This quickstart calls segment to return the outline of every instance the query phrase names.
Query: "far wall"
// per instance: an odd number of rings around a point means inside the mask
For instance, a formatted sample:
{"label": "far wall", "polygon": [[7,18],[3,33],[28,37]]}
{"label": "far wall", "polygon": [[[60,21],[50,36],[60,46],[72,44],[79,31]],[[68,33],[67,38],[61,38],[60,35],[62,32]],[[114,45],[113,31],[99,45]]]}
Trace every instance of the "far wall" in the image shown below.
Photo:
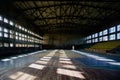
{"label": "far wall", "polygon": [[69,41],[73,40],[80,39],[82,36],[78,34],[64,34],[60,33],[62,34],[44,34],[43,36],[44,40],[44,44],[52,45],[57,46],[61,46],[66,45]]}

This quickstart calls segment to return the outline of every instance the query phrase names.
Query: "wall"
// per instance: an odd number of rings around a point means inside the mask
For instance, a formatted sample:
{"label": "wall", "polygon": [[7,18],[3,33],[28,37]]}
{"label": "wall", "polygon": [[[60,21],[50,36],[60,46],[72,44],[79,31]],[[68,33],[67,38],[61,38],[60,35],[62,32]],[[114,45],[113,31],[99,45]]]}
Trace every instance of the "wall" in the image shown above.
{"label": "wall", "polygon": [[68,42],[72,40],[81,39],[79,38],[83,37],[78,34],[66,34],[68,33],[64,34],[60,33],[62,34],[44,34],[43,36],[44,40],[43,40],[45,45],[46,44],[57,46],[62,46],[65,45],[63,46],[67,45]]}

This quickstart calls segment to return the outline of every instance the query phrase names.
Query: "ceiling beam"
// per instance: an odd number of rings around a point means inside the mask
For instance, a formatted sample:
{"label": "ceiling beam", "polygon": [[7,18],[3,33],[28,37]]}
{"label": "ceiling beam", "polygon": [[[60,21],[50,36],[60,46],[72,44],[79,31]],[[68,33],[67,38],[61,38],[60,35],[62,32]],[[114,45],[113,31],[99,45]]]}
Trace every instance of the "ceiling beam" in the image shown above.
{"label": "ceiling beam", "polygon": [[[97,25],[84,24],[71,22],[67,22],[65,23],[59,23],[51,24],[39,25],[39,27],[43,28],[48,27],[52,27],[50,26],[55,27],[65,26],[69,28],[71,27],[69,26],[73,26],[74,28],[78,27],[88,27],[89,29],[90,26],[94,26],[93,27]],[[75,26],[76,26],[77,27],[75,27]]]}
{"label": "ceiling beam", "polygon": [[28,8],[24,9],[20,9],[23,11],[35,9],[46,8],[54,7],[56,6],[67,5],[71,5],[69,6],[73,5],[76,5],[86,7],[92,8],[96,8],[100,9],[113,11],[120,12],[117,8],[112,8],[108,7],[100,6],[93,5],[83,4],[79,2],[75,2],[77,3],[64,3],[51,5],[44,6],[36,7]]}
{"label": "ceiling beam", "polygon": [[53,17],[48,17],[38,18],[38,17],[33,20],[34,21],[38,20],[51,19],[60,19],[60,18],[61,17],[61,19],[86,19],[96,20],[99,21],[104,19],[100,18],[94,17],[96,18],[91,17],[87,17],[83,16],[85,17],[79,15],[79,16],[70,15],[66,15],[64,16],[59,16]]}

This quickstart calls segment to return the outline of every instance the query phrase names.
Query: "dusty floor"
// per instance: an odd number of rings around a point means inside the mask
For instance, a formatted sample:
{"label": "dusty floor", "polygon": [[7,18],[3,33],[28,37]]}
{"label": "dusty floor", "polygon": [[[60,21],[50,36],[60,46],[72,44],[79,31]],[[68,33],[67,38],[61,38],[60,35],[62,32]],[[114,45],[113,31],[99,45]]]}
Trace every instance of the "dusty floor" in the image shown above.
{"label": "dusty floor", "polygon": [[31,64],[22,68],[9,70],[9,71],[1,75],[0,80],[120,80],[120,73],[119,71],[107,70],[100,69],[88,68],[82,67],[85,66],[81,64],[74,61],[74,58],[79,58],[84,57],[79,54],[75,54],[71,51],[65,50],[53,50],[48,52],[43,55],[44,54],[38,54],[33,56],[35,57],[39,57],[39,59]]}

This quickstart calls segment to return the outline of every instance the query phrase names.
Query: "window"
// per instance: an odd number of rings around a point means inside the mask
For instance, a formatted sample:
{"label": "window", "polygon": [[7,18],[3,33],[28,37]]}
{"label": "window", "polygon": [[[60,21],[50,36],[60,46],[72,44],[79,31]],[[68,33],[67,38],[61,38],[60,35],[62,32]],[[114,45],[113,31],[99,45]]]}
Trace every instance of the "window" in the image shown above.
{"label": "window", "polygon": [[39,47],[39,45],[35,45],[35,47]]}
{"label": "window", "polygon": [[27,32],[27,29],[25,29],[25,32]]}
{"label": "window", "polygon": [[91,36],[88,36],[88,39],[91,39]]}
{"label": "window", "polygon": [[2,32],[0,32],[0,37],[2,37]]}
{"label": "window", "polygon": [[102,36],[102,32],[103,31],[99,32],[99,36]]}
{"label": "window", "polygon": [[[97,39],[96,37],[95,42],[98,42],[98,38]],[[40,40],[40,42],[41,42],[41,41]]]}
{"label": "window", "polygon": [[18,35],[18,32],[16,32],[16,35]]}
{"label": "window", "polygon": [[2,16],[0,16],[0,21],[2,21]]}
{"label": "window", "polygon": [[113,35],[110,35],[109,40],[115,40],[115,34],[111,34]]}
{"label": "window", "polygon": [[18,47],[18,44],[15,44],[16,47]]}
{"label": "window", "polygon": [[[93,44],[94,43],[94,39],[92,39]],[[36,42],[37,44],[37,41]]]}
{"label": "window", "polygon": [[8,38],[6,37],[8,37],[8,33],[4,33],[4,37]]}
{"label": "window", "polygon": [[108,34],[108,30],[107,29],[103,31],[103,35],[104,35]]}
{"label": "window", "polygon": [[24,37],[22,37],[23,42],[24,41]]}
{"label": "window", "polygon": [[10,43],[10,47],[13,47],[13,43]]}
{"label": "window", "polygon": [[1,42],[0,43],[0,47],[2,47],[3,46]]}
{"label": "window", "polygon": [[22,34],[22,37],[24,37],[24,34]]}
{"label": "window", "polygon": [[117,26],[117,31],[120,31],[120,25]]}
{"label": "window", "polygon": [[24,31],[24,27],[22,27],[23,32]]}
{"label": "window", "polygon": [[14,38],[14,33],[11,29],[10,32],[10,38]]}
{"label": "window", "polygon": [[90,39],[89,38],[89,37],[85,37],[84,40]]}
{"label": "window", "polygon": [[8,43],[4,43],[4,47],[9,47],[9,44]]}
{"label": "window", "polygon": [[99,41],[102,41],[102,37],[101,38],[100,36]]}
{"label": "window", "polygon": [[25,38],[27,38],[27,35],[25,35]]}
{"label": "window", "polygon": [[19,47],[22,47],[22,44],[19,44]]}
{"label": "window", "polygon": [[111,33],[115,32],[115,27],[113,27],[109,29],[109,33]]}
{"label": "window", "polygon": [[30,33],[31,34],[32,34],[31,30]]}
{"label": "window", "polygon": [[117,33],[117,39],[120,39],[120,33]]}
{"label": "window", "polygon": [[16,23],[15,26],[16,28],[20,28],[19,27]]}
{"label": "window", "polygon": [[25,38],[25,41],[27,41],[27,38]]}
{"label": "window", "polygon": [[8,23],[8,19],[4,18],[4,22],[7,23]]}
{"label": "window", "polygon": [[20,29],[23,27],[19,26],[19,30]]}
{"label": "window", "polygon": [[12,34],[10,34],[10,38],[14,38],[14,35]]}
{"label": "window", "polygon": [[25,44],[23,44],[23,47],[25,47]]}
{"label": "window", "polygon": [[19,37],[19,40],[22,40],[22,37]]}
{"label": "window", "polygon": [[28,32],[29,33],[30,33],[29,29]]}
{"label": "window", "polygon": [[0,31],[2,31],[2,27],[0,25]]}
{"label": "window", "polygon": [[8,33],[8,29],[4,28],[4,32]]}
{"label": "window", "polygon": [[18,39],[18,36],[16,36],[15,39]]}
{"label": "window", "polygon": [[103,41],[108,41],[108,36],[104,36],[103,39]]}
{"label": "window", "polygon": [[14,26],[13,25],[15,24],[11,21],[10,20],[10,25]]}
{"label": "window", "polygon": [[93,33],[92,38],[94,38],[94,34]]}
{"label": "window", "polygon": [[98,33],[97,34],[96,32],[95,37],[98,37]]}
{"label": "window", "polygon": [[19,36],[22,36],[21,32],[20,34],[19,32]]}

